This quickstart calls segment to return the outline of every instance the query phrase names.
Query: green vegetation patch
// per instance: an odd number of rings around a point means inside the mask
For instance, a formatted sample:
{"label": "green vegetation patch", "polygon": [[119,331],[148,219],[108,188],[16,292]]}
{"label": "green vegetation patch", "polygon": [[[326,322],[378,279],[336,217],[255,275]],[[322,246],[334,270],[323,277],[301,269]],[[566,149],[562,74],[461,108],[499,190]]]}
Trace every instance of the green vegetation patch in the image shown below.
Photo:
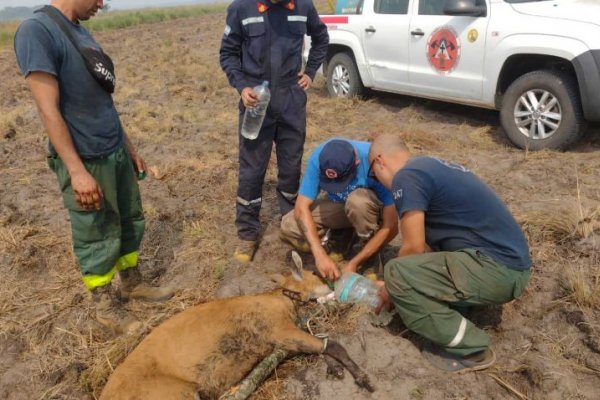
{"label": "green vegetation patch", "polygon": [[12,45],[14,36],[14,33],[19,25],[15,23],[4,23],[0,25],[0,47]]}
{"label": "green vegetation patch", "polygon": [[154,23],[182,18],[195,17],[213,13],[225,12],[227,4],[216,4],[214,5],[188,6],[180,7],[150,9],[134,11],[116,11],[101,15],[86,22],[83,24],[91,31],[100,31],[118,29],[144,24]]}
{"label": "green vegetation patch", "polygon": [[[225,12],[227,4],[215,4],[213,5],[183,6],[181,7],[146,9],[133,11],[112,11],[98,16],[84,23],[84,26],[91,31],[102,31],[118,29],[144,24],[154,23],[182,18],[195,17],[215,13]],[[0,23],[0,47],[12,45],[14,38],[14,34],[18,26],[16,22]]]}

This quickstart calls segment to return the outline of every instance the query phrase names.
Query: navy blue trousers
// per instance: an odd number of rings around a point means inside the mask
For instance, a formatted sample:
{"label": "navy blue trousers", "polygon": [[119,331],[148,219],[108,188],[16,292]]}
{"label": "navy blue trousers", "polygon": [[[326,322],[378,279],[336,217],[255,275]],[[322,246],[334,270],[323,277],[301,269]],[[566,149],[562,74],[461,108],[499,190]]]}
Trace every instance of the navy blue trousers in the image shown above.
{"label": "navy blue trousers", "polygon": [[262,201],[262,192],[264,179],[270,159],[273,145],[275,142],[278,170],[277,199],[281,215],[285,215],[293,209],[297,195],[301,173],[301,165],[306,134],[306,107],[307,97],[305,91],[296,84],[285,87],[271,88],[271,100],[261,129],[257,139],[249,140],[240,135],[245,108],[240,101],[239,128],[239,170],[236,212],[236,224],[239,238],[243,240],[258,240],[261,228],[259,217]]}

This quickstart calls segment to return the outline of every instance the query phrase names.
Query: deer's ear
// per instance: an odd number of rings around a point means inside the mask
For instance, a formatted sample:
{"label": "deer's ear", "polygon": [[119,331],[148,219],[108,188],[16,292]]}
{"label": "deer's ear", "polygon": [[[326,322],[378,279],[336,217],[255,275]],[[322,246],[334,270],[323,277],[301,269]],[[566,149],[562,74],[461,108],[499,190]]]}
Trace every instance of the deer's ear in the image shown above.
{"label": "deer's ear", "polygon": [[292,260],[293,262],[291,267],[290,268],[292,273],[292,277],[297,281],[302,281],[303,279],[303,262],[300,256],[296,251],[292,251],[291,256],[292,256]]}
{"label": "deer's ear", "polygon": [[270,279],[274,282],[281,286],[282,286],[285,281],[285,277],[281,274],[278,273],[270,275]]}

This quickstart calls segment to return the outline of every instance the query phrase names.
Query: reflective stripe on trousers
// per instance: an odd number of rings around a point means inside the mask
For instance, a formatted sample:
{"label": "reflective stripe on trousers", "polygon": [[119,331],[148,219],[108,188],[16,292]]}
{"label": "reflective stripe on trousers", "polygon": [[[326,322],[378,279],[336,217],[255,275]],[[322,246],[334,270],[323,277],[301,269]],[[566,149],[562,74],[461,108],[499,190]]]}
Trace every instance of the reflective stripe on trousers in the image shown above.
{"label": "reflective stripe on trousers", "polygon": [[137,267],[139,258],[139,253],[140,252],[136,251],[120,257],[117,261],[114,267],[107,273],[103,275],[86,275],[82,277],[82,279],[85,285],[89,290],[93,290],[111,283],[112,280],[117,271],[123,271],[130,268]]}
{"label": "reflective stripe on trousers", "polygon": [[242,205],[245,206],[249,206],[259,204],[263,203],[262,202],[262,197],[252,200],[246,200],[238,196],[237,198],[237,202]]}
{"label": "reflective stripe on trousers", "polygon": [[294,193],[290,193],[282,191],[283,190],[278,190],[280,194],[288,200],[291,201],[295,201],[298,195],[298,192]]}
{"label": "reflective stripe on trousers", "polygon": [[461,320],[458,331],[456,335],[453,339],[447,346],[448,347],[455,347],[459,345],[462,341],[465,335],[466,330],[467,326],[467,320],[463,317]]}

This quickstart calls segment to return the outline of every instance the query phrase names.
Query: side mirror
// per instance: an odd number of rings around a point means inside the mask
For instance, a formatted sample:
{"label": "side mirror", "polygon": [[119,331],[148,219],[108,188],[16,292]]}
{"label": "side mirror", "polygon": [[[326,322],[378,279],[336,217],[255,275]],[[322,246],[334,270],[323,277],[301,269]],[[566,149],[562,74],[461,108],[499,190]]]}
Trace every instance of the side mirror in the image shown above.
{"label": "side mirror", "polygon": [[445,0],[444,11],[444,15],[457,16],[486,17],[487,13],[487,9],[485,5],[476,5],[476,0]]}

